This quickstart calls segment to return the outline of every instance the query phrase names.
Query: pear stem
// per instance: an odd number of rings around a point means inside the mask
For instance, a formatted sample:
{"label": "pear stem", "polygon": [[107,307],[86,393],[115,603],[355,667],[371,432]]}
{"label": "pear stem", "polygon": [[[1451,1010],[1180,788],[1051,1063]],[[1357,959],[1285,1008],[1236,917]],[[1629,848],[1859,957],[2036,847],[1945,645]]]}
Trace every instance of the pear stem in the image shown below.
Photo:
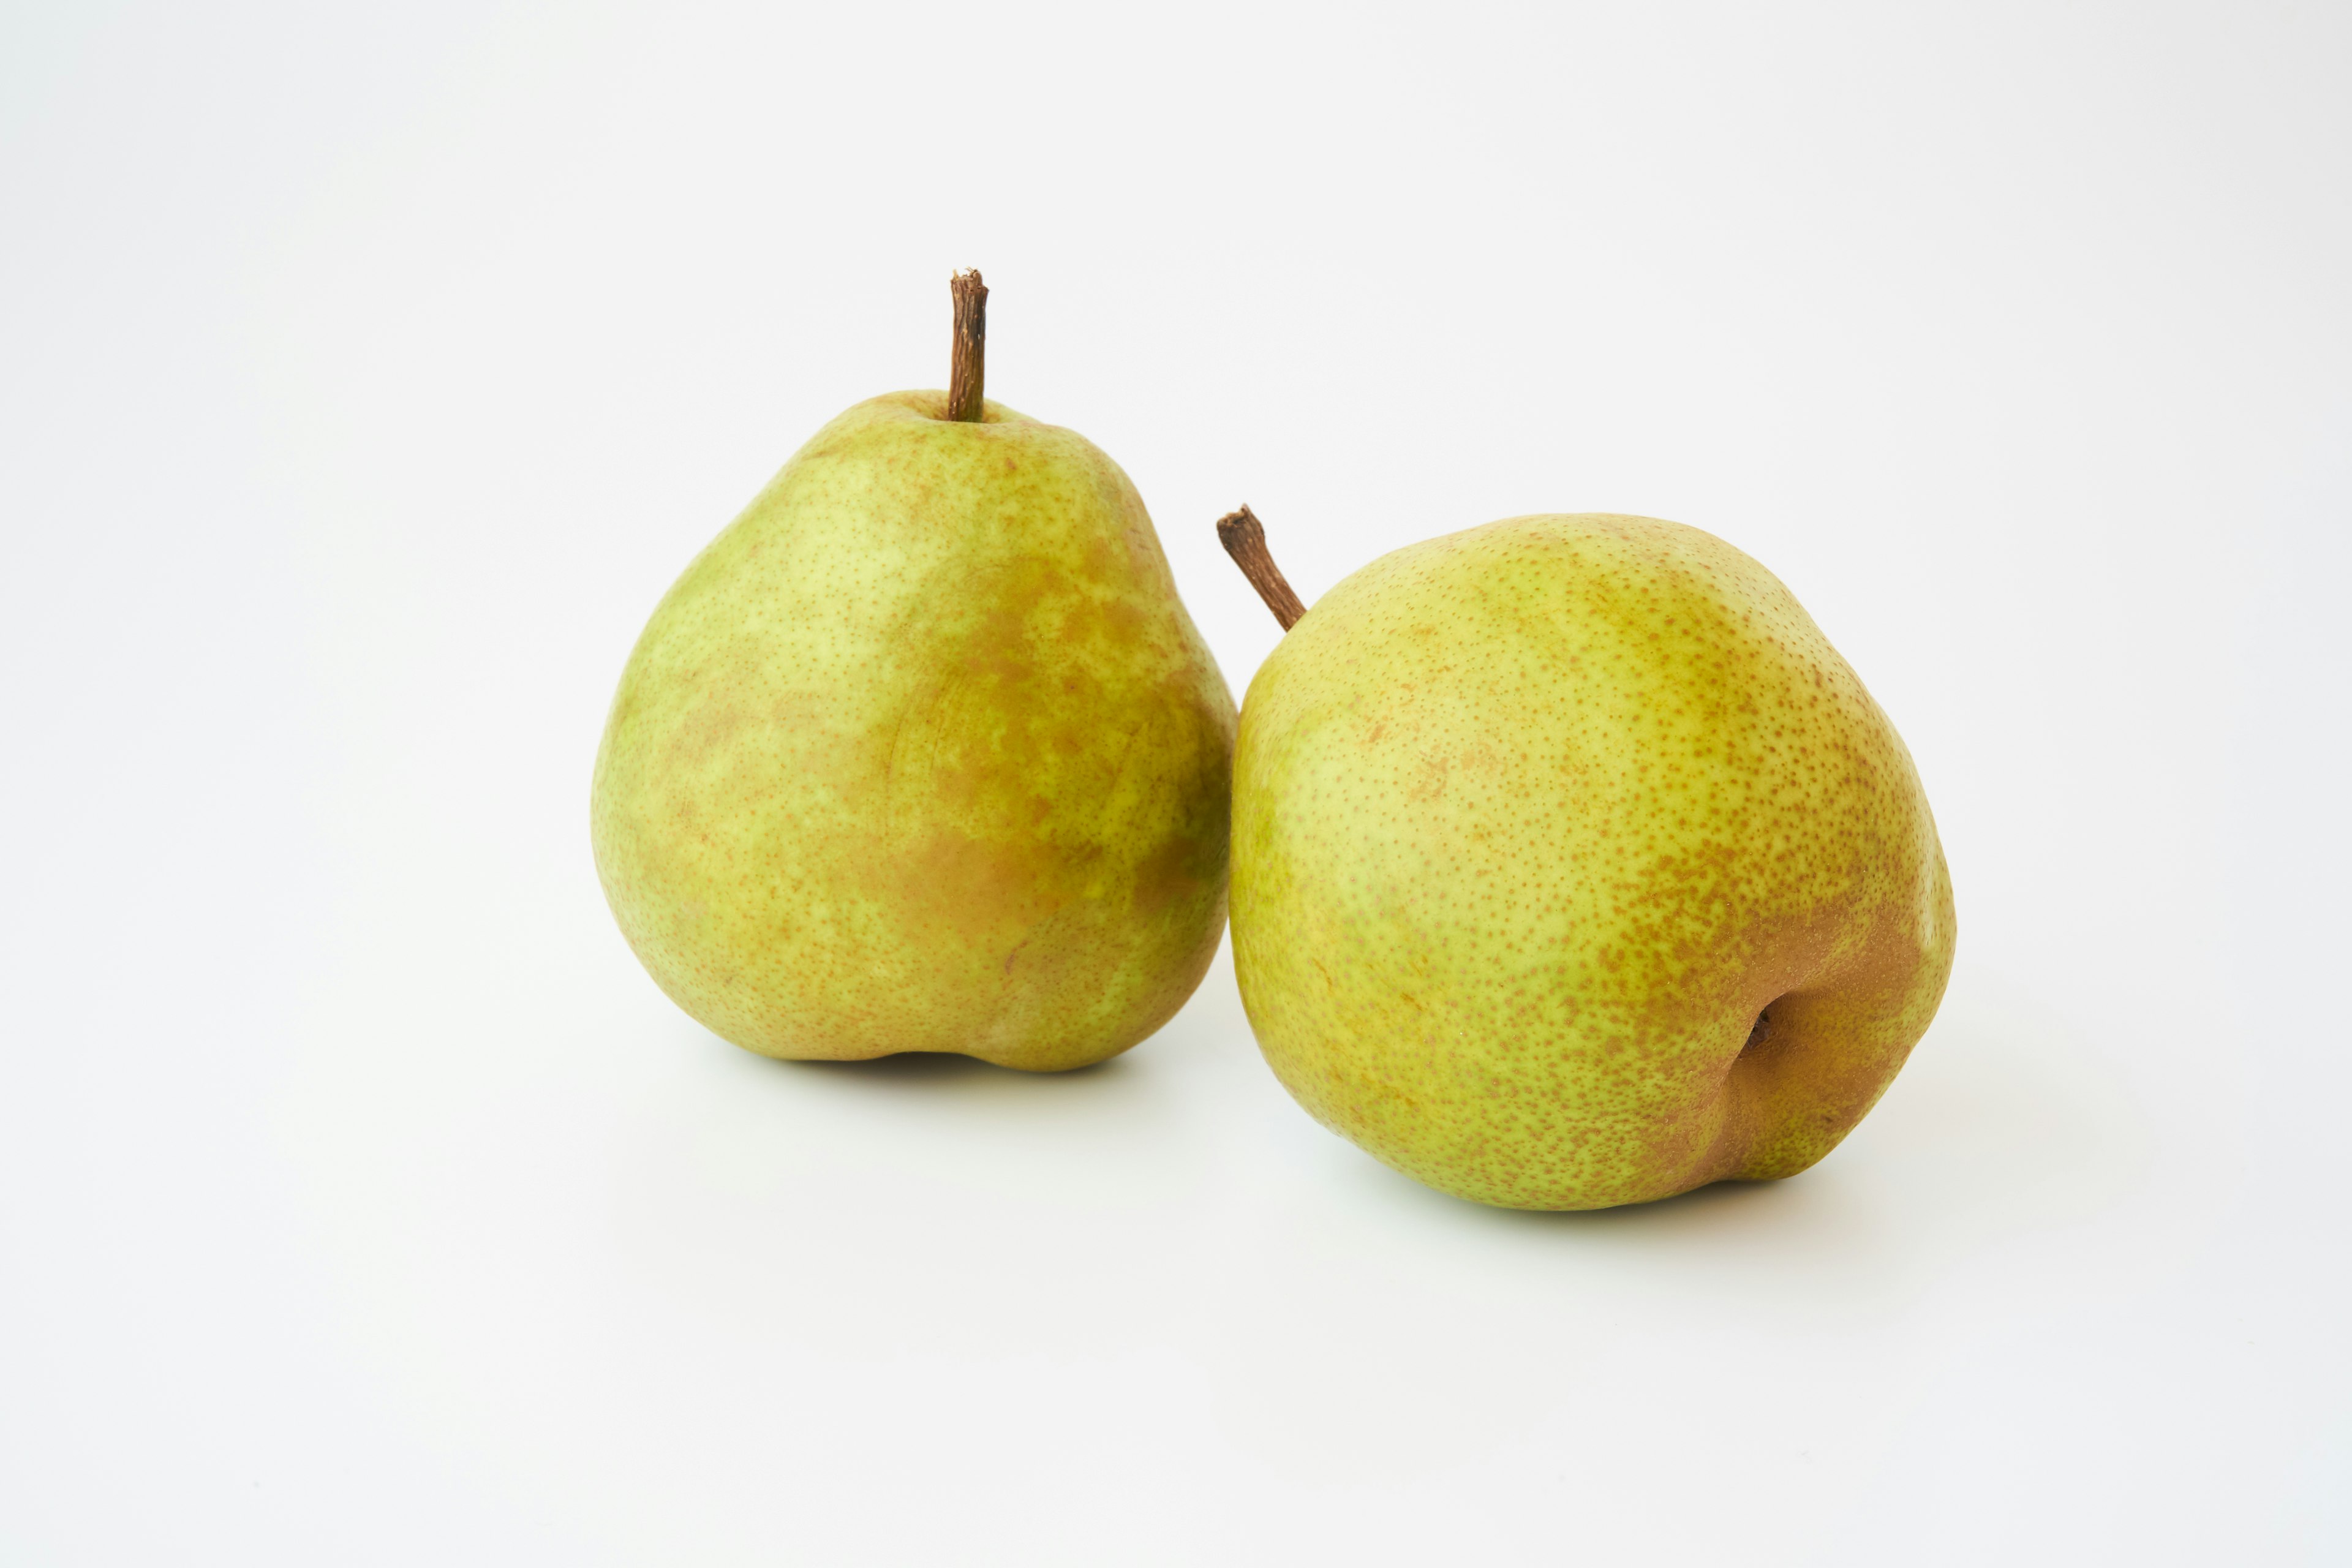
{"label": "pear stem", "polygon": [[1286,633],[1306,614],[1306,609],[1272,558],[1261,522],[1246,504],[1219,520],[1216,525],[1221,542]]}
{"label": "pear stem", "polygon": [[979,422],[982,419],[984,373],[985,308],[988,291],[977,268],[954,275],[950,282],[953,313],[951,363],[946,416],[950,421]]}

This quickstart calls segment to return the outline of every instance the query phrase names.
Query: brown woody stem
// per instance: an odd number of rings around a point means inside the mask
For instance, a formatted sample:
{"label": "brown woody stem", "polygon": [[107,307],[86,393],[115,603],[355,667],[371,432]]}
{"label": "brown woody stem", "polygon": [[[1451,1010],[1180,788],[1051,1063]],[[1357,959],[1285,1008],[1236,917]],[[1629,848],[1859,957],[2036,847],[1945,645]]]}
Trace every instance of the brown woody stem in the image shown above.
{"label": "brown woody stem", "polygon": [[950,374],[946,416],[950,421],[979,422],[982,416],[984,374],[985,308],[988,291],[977,268],[953,276],[950,286],[953,307],[953,331]]}
{"label": "brown woody stem", "polygon": [[1292,628],[1307,611],[1270,555],[1262,524],[1246,504],[1218,521],[1216,527],[1221,542],[1273,614],[1285,632]]}

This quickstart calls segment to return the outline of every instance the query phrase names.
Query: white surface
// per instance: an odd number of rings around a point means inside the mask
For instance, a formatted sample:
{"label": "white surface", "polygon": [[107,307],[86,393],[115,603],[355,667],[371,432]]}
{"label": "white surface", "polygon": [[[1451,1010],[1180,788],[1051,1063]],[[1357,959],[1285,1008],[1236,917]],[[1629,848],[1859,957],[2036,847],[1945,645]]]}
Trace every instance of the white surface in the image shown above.
{"label": "white surface", "polygon": [[[2346,573],[2352,511],[2352,11],[2334,5],[1409,9],[751,8],[20,5],[0,20],[0,647],[7,677],[0,1182],[0,1558],[13,1563],[2326,1563],[2352,1556],[2344,1127]],[[945,376],[948,271],[971,264],[992,284],[990,392],[1095,437],[1134,475],[1237,693],[1276,632],[1213,544],[1211,520],[1247,499],[1307,598],[1386,549],[1510,512],[1630,509],[1716,530],[1783,576],[1895,717],[1927,780],[1959,889],[1961,961],[1944,1013],[1881,1108],[1824,1165],[1790,1183],[1582,1217],[1484,1212],[1419,1189],[1308,1122],[1258,1063],[1223,961],[1174,1026],[1108,1068],[1056,1080],[932,1061],[849,1068],[768,1064],[715,1041],[655,992],[603,910],[585,843],[588,763],[623,657],[669,579],[811,431],[854,399]]]}

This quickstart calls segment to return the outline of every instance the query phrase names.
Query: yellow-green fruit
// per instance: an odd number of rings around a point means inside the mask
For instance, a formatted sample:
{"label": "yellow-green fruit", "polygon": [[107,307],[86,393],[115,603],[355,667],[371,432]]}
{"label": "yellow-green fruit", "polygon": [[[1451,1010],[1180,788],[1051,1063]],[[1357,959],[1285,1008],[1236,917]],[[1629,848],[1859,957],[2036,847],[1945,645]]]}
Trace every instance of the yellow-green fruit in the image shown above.
{"label": "yellow-green fruit", "polygon": [[1397,551],[1355,574],[1314,605],[1257,673],[1244,705],[1234,784],[1233,921],[1238,982],[1267,1061],[1310,1113],[1399,1170],[1455,1195],[1522,1209],[1593,1208],[1661,1198],[1719,1180],[1787,1177],[1822,1159],[1875,1103],[1933,1016],[1949,973],[1956,931],[1948,872],[1912,760],[1885,715],[1784,586],[1755,561],[1707,533],[1670,522],[1612,514],[1514,518]]}
{"label": "yellow-green fruit", "polygon": [[605,893],[628,941],[658,984],[685,1010],[730,1042],[770,1056],[846,1059],[911,1051],[965,1053],[1009,1067],[1057,1071],[1105,1059],[1149,1036],[1188,997],[1212,957],[1224,921],[1234,709],[1228,689],[1180,601],[1144,504],[1118,466],[1081,437],[989,402],[979,422],[947,421],[939,392],[887,395],[853,407],[819,432],[686,572],[656,610],[624,673],[595,767],[592,836]]}

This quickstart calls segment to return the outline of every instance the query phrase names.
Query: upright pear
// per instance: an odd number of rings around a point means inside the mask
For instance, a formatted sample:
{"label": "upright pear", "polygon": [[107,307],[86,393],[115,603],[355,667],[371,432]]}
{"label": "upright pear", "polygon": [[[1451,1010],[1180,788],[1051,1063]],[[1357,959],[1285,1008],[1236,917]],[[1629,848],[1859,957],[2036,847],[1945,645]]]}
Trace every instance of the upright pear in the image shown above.
{"label": "upright pear", "polygon": [[1144,503],[1119,466],[1083,437],[982,397],[985,290],[975,272],[960,278],[950,389],[889,394],[855,405],[822,429],[691,564],[656,609],[624,671],[595,764],[591,823],[597,869],[621,930],[655,980],[687,1012],[734,1044],[773,1057],[851,1059],[909,1051],[961,1053],[1013,1068],[1055,1071],[1101,1061],[1150,1036],[1185,1001],[1211,960],[1224,922],[1234,702],[1180,598]]}
{"label": "upright pear", "polygon": [[1490,1205],[1535,1209],[1591,1209],[1661,1198],[1715,1182],[1788,1177],[1826,1155],[1879,1099],[1933,1017],[1950,971],[1956,931],[1951,882],[1919,776],[1894,726],[1786,587],[1720,538],[1669,521],[1601,514],[1517,517],[1404,548],[1359,571],[1300,615],[1245,508],[1220,530],[1290,631],[1251,683],[1242,712],[1234,787],[1233,925],[1237,977],[1252,1026],[1276,1076],[1312,1114],[1388,1163],[1439,1189]]}

